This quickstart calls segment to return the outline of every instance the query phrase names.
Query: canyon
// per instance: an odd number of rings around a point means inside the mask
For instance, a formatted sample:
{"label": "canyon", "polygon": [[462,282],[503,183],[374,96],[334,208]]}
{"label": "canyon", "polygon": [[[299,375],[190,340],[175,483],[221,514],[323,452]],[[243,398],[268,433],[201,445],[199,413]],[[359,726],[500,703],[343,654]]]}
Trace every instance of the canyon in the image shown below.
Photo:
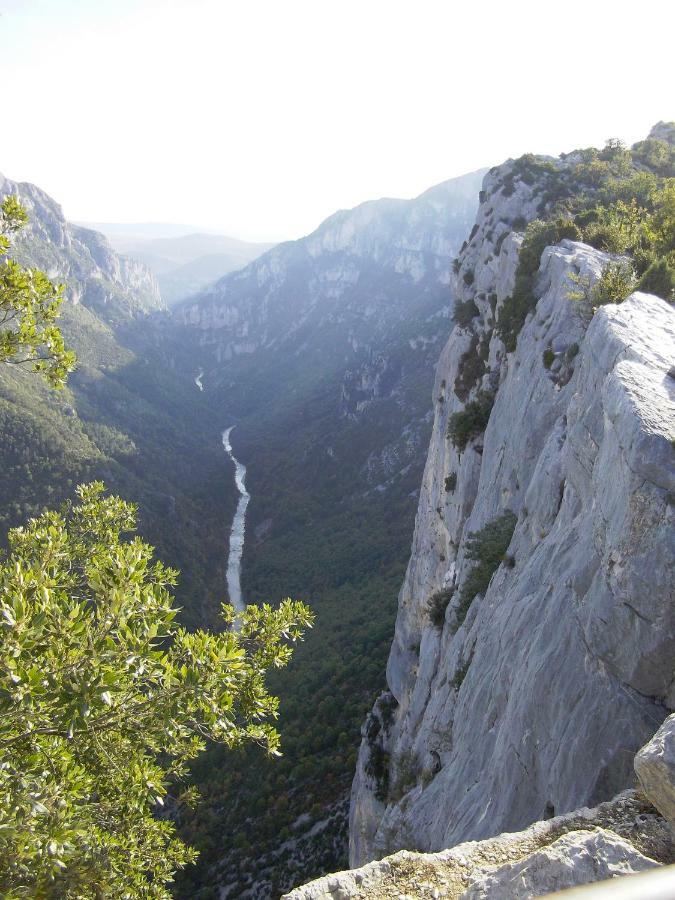
{"label": "canyon", "polygon": [[[669,860],[661,817],[635,788],[634,757],[675,709],[675,630],[673,528],[675,405],[675,316],[671,299],[646,264],[618,302],[596,302],[609,275],[636,261],[628,253],[589,243],[603,192],[636,190],[672,167],[674,127],[662,123],[633,150],[578,151],[555,158],[528,156],[439,184],[412,200],[379,200],[336,213],[305,238],[273,247],[167,311],[156,280],[143,264],[116,254],[100,234],[66,222],[58,205],[35,186],[0,180],[0,196],[15,192],[27,205],[32,224],[16,246],[16,257],[67,284],[63,332],[79,354],[79,368],[57,398],[9,367],[1,373],[3,523],[9,525],[69,495],[75,482],[95,477],[139,503],[141,530],[182,573],[178,596],[188,627],[213,626],[220,603],[272,602],[289,595],[311,602],[318,620],[288,670],[269,679],[279,695],[283,758],[268,761],[254,748],[234,756],[215,746],[193,765],[203,803],[178,817],[182,835],[201,850],[200,864],[178,875],[178,896],[274,898],[319,875],[322,884],[298,889],[297,897],[359,896],[365,880],[404,894],[426,868],[510,846],[502,831],[544,853],[555,836],[555,859],[630,855],[634,871]],[[589,849],[562,839],[586,821],[615,834]],[[621,844],[630,829],[649,819],[662,849]],[[350,863],[360,875],[327,876]],[[485,892],[494,873],[481,857]]]}

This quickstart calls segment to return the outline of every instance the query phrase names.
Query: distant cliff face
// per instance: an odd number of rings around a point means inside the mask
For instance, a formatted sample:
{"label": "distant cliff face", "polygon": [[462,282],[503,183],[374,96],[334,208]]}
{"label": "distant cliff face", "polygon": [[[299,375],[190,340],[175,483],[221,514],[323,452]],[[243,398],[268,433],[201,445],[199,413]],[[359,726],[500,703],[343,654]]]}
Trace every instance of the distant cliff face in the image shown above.
{"label": "distant cliff face", "polygon": [[18,196],[28,212],[30,222],[18,235],[11,254],[26,265],[33,265],[44,270],[53,281],[66,284],[66,299],[75,304],[82,304],[99,313],[108,321],[115,322],[164,308],[156,279],[145,265],[116,253],[102,234],[67,222],[58,204],[42,190],[32,184],[13,182],[0,175],[0,200],[10,193]]}
{"label": "distant cliff face", "polygon": [[[382,696],[366,722],[352,794],[350,834],[352,866],[400,849],[438,850],[468,839],[480,839],[607,798],[630,784],[632,756],[675,704],[675,630],[673,528],[675,405],[675,310],[660,298],[637,293],[620,305],[602,306],[595,314],[569,296],[596,283],[610,257],[571,239],[544,250],[534,286],[535,305],[509,353],[494,327],[505,302],[513,293],[523,228],[545,206],[540,180],[519,178],[512,162],[486,176],[476,224],[456,266],[460,318],[441,356],[434,385],[435,419],[418,509],[411,559],[400,595],[396,630],[387,670],[390,693]],[[543,162],[555,175],[575,163],[570,159]]]}
{"label": "distant cliff face", "polygon": [[178,320],[195,328],[206,354],[211,353],[216,363],[263,349],[269,359],[271,353],[302,353],[327,365],[336,358],[348,363],[347,394],[354,385],[354,398],[345,397],[346,406],[360,402],[359,389],[377,391],[386,365],[376,351],[402,329],[418,353],[433,332],[427,317],[447,316],[451,300],[448,290],[451,262],[474,216],[481,173],[477,173],[437,186],[414,200],[383,200],[366,203],[353,210],[335,213],[307,238],[279,245],[240,271],[225,276],[208,291],[180,306],[175,313]]}

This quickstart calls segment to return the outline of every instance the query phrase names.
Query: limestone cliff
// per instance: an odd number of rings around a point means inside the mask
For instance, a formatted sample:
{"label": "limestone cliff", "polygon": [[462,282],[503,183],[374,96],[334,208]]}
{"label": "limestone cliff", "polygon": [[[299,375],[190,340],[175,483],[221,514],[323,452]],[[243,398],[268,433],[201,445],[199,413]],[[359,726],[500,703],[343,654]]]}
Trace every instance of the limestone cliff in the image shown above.
{"label": "limestone cliff", "polygon": [[83,304],[114,324],[164,308],[156,278],[144,264],[116,253],[101,233],[69,223],[65,218],[60,206],[45,192],[33,184],[13,182],[0,174],[0,201],[8,194],[17,195],[28,212],[29,220],[27,227],[20,232],[13,244],[12,255],[25,265],[32,265],[43,269],[52,280],[66,285],[66,299],[73,304]]}
{"label": "limestone cliff", "polygon": [[475,215],[477,193],[483,173],[477,172],[435,186],[413,200],[385,199],[364,203],[354,209],[339,211],[323,222],[314,232],[300,240],[279,244],[240,271],[226,275],[205,292],[177,306],[175,316],[178,321],[192,327],[203,349],[202,360],[209,379],[217,376],[223,362],[252,353],[263,359],[274,354],[302,355],[306,365],[316,356],[327,370],[334,359],[339,359],[346,373],[346,405],[355,404],[372,393],[398,377],[395,361],[382,350],[403,335],[409,354],[422,349],[436,334],[427,321],[449,315],[451,261]]}
{"label": "limestone cliff", "polygon": [[[675,630],[673,526],[675,407],[675,311],[658,297],[635,293],[621,305],[602,306],[592,315],[587,303],[571,299],[580,285],[593,286],[609,259],[606,254],[569,239],[544,250],[534,288],[535,305],[510,353],[494,327],[504,304],[513,292],[523,227],[547,205],[540,179],[520,177],[514,162],[486,175],[477,222],[456,264],[456,325],[439,360],[434,390],[435,420],[418,508],[411,558],[402,591],[387,674],[390,693],[381,696],[364,726],[351,803],[350,852],[353,867],[402,848],[435,851],[468,840],[481,839],[607,799],[631,784],[633,755],[675,705]],[[575,162],[571,157],[543,163],[558,178]],[[496,553],[479,591],[476,573]]]}

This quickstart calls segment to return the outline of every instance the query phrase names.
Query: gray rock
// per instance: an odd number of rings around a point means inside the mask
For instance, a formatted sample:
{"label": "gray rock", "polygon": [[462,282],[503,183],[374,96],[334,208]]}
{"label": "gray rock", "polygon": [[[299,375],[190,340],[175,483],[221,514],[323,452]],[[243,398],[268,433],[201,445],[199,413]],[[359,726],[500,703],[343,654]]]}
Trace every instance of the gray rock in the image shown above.
{"label": "gray rock", "polygon": [[522,860],[500,866],[476,879],[469,889],[462,894],[460,900],[521,900],[538,897],[568,888],[657,868],[659,864],[643,855],[629,843],[611,832],[600,829],[594,832],[582,831],[571,832]]}
{"label": "gray rock", "polygon": [[[402,590],[386,678],[398,705],[392,727],[373,747],[364,733],[353,784],[350,817],[350,861],[353,866],[409,846],[431,851],[525,826],[538,818],[609,798],[632,783],[632,758],[675,704],[674,509],[675,381],[667,375],[675,360],[675,310],[659,298],[636,293],[621,305],[603,307],[594,314],[570,297],[578,276],[593,285],[610,256],[568,239],[544,251],[535,288],[536,307],[520,332],[515,352],[507,353],[492,324],[513,288],[521,235],[502,227],[502,220],[536,215],[536,189],[518,182],[514,194],[503,199],[499,170],[486,177],[477,230],[460,258],[457,301],[474,301],[480,313],[468,327],[455,327],[439,360],[433,397],[445,392],[445,402],[435,404],[435,420],[421,490],[410,562]],[[467,556],[467,538],[507,510],[518,516],[505,564],[499,565],[484,596],[476,596],[459,628],[460,591],[474,563]],[[446,436],[450,417],[465,407],[454,391],[465,353],[475,339],[486,345],[484,370],[477,372],[468,400],[483,390],[497,391],[486,431],[459,451]],[[443,629],[435,627],[428,614],[428,597],[451,584],[458,588],[447,609]],[[390,761],[388,796],[370,773],[373,751]],[[552,346],[565,360],[556,374],[545,368],[542,354]],[[445,491],[445,477],[456,474],[455,490]],[[404,767],[409,777],[395,778]]]}
{"label": "gray rock", "polygon": [[675,826],[675,715],[670,715],[650,741],[636,755],[634,763],[636,772],[646,795],[654,805],[671,823]]}
{"label": "gray rock", "polygon": [[480,842],[466,842],[437,853],[419,853],[403,851],[353,870],[337,873],[320,878],[290,892],[285,900],[394,900],[401,897],[430,898],[491,898],[509,900],[538,896],[565,888],[655,869],[675,861],[675,841],[667,822],[633,791],[628,791],[594,809],[582,808],[566,815],[534,823],[524,831],[504,834]]}

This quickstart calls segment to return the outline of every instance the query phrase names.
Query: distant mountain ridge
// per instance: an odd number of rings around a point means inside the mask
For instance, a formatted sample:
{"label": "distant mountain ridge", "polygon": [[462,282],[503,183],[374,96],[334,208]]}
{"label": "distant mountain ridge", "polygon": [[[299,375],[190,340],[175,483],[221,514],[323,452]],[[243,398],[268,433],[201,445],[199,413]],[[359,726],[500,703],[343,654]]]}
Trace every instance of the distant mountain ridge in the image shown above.
{"label": "distant mountain ridge", "polygon": [[241,268],[275,245],[271,243],[246,241],[220,234],[195,231],[189,226],[150,223],[130,224],[99,223],[95,226],[105,234],[115,250],[147,265],[154,273],[158,280],[163,298],[169,306],[198,292],[226,274]]}
{"label": "distant mountain ridge", "polygon": [[179,305],[174,313],[179,322],[198,328],[202,345],[214,348],[218,360],[281,343],[300,329],[324,327],[333,332],[339,318],[349,344],[357,338],[349,329],[367,318],[372,325],[375,303],[385,319],[392,312],[398,320],[410,320],[412,312],[425,304],[423,298],[439,290],[447,308],[452,259],[471,225],[483,171],[446,181],[411,200],[385,199],[365,202],[351,210],[337,211],[307,237],[279,244],[240,271],[225,276],[199,295]]}

